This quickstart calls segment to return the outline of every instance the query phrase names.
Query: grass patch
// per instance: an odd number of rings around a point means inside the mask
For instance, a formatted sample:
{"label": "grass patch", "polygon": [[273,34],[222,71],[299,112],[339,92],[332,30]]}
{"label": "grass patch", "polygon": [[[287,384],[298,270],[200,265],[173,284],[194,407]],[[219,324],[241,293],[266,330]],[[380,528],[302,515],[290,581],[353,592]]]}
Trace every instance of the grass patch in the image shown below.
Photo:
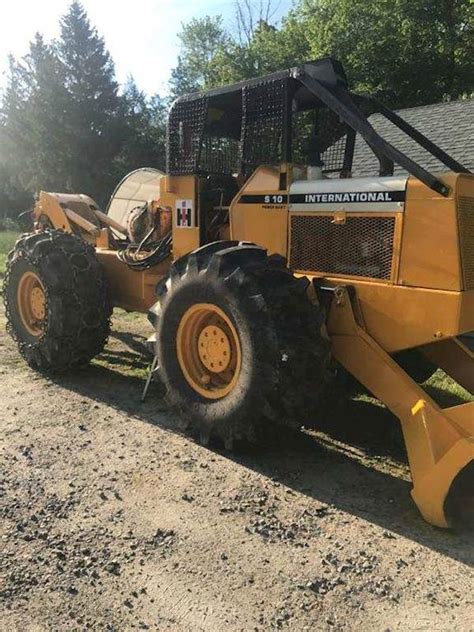
{"label": "grass patch", "polygon": [[128,312],[121,308],[115,307],[113,315],[114,323],[116,319],[120,321],[138,321],[141,319],[146,319],[142,313],[138,312]]}
{"label": "grass patch", "polygon": [[441,407],[446,407],[453,406],[468,402],[474,402],[474,396],[453,380],[440,369],[423,385],[425,389]]}
{"label": "grass patch", "polygon": [[137,378],[141,380],[146,380],[149,369],[149,364],[145,364],[143,359],[137,354],[135,359],[125,358],[121,358],[115,355],[104,352],[99,356],[90,361],[92,365],[98,366],[122,375],[129,378]]}
{"label": "grass patch", "polygon": [[6,266],[7,257],[8,253],[12,250],[15,243],[19,236],[18,232],[10,231],[0,231],[0,280],[4,277]]}

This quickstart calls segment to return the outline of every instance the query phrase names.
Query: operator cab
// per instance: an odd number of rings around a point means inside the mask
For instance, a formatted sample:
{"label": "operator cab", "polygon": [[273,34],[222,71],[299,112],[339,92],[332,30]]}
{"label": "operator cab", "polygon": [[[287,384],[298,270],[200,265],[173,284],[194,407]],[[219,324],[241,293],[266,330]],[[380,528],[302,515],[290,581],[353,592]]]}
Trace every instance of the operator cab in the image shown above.
{"label": "operator cab", "polygon": [[[168,130],[167,159],[168,191],[183,190],[183,179],[192,179],[193,183],[189,188],[191,199],[176,202],[173,229],[174,258],[184,255],[189,249],[237,234],[242,238],[261,243],[271,251],[289,256],[288,240],[277,237],[281,222],[287,222],[292,199],[299,203],[346,200],[348,193],[356,195],[348,201],[367,202],[366,194],[375,195],[374,201],[382,202],[382,194],[388,194],[387,201],[400,202],[407,178],[392,178],[395,162],[419,180],[443,196],[449,195],[449,187],[380,137],[367,120],[370,115],[379,112],[452,171],[462,173],[468,171],[395,114],[370,97],[352,94],[348,89],[347,78],[342,65],[332,58],[326,58],[260,78],[185,96],[175,101],[170,110]],[[378,159],[378,171],[371,179],[358,183],[351,179],[356,138],[359,133]],[[268,223],[267,237],[262,243],[259,224],[254,217],[263,211],[262,223]],[[194,207],[185,217],[180,211],[182,204]],[[320,210],[335,210],[325,204]],[[385,204],[385,210],[399,208]],[[245,217],[252,212],[252,223]],[[196,230],[191,240],[189,229]]]}

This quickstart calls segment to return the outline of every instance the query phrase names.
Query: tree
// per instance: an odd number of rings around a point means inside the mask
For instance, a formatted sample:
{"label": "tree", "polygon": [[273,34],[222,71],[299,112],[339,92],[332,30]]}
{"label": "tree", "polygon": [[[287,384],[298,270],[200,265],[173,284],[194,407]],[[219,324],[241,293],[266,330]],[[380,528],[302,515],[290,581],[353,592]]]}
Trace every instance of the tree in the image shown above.
{"label": "tree", "polygon": [[223,51],[230,42],[230,38],[223,27],[221,17],[212,17],[206,16],[205,18],[192,20],[188,23],[183,25],[179,37],[181,41],[181,51],[176,68],[172,71],[170,83],[171,94],[173,98],[213,85],[215,69],[215,58],[219,51]]}
{"label": "tree", "polygon": [[60,156],[62,145],[62,129],[64,121],[65,94],[62,69],[51,46],[47,45],[40,34],[36,34],[27,56],[19,62],[10,57],[9,78],[3,101],[1,134],[3,138],[2,153],[11,168],[15,167],[19,179],[26,188],[33,190],[40,186],[55,187],[64,176]]}
{"label": "tree", "polygon": [[242,44],[235,41],[225,49],[219,50],[211,65],[214,70],[213,79],[213,85],[218,85],[240,81],[273,72],[306,60],[308,47],[306,41],[301,46],[301,39],[288,37],[288,33],[285,28],[279,29],[272,25],[262,21],[255,27],[250,40]]}
{"label": "tree", "polygon": [[0,220],[9,217],[13,218],[17,216],[22,212],[32,207],[33,201],[33,195],[23,186],[19,180],[18,175],[14,167],[7,162],[0,160]]}
{"label": "tree", "polygon": [[20,210],[38,189],[89,193],[103,206],[118,182],[131,169],[147,165],[164,167],[165,148],[166,106],[159,96],[148,98],[130,80],[121,94],[115,78],[113,62],[102,39],[91,25],[85,11],[78,2],[73,2],[60,23],[60,39],[48,45],[38,33],[31,43],[28,55],[20,60],[10,59],[8,82],[0,106],[0,209]]}
{"label": "tree", "polygon": [[124,120],[124,107],[118,92],[119,88],[115,78],[113,61],[105,48],[104,42],[90,22],[81,4],[74,0],[66,14],[60,21],[60,38],[56,45],[58,57],[64,70],[64,81],[68,96],[65,118],[65,125],[62,131],[64,146],[63,158],[68,166],[68,187],[72,190],[85,192],[96,196],[99,202],[103,203],[113,187],[114,179],[113,159],[120,150],[125,139]]}
{"label": "tree", "polygon": [[[180,62],[174,72],[172,84],[180,87],[176,94],[253,77],[311,59],[332,55],[344,63],[354,90],[375,94],[392,107],[404,107],[458,98],[472,93],[474,89],[473,23],[470,14],[470,0],[378,0],[374,3],[363,0],[300,0],[278,28],[271,22],[274,12],[272,0],[237,0],[235,32],[227,32],[217,20],[218,32],[209,28],[211,18],[192,21],[183,27]],[[198,50],[201,40],[211,42],[203,51]]]}
{"label": "tree", "polygon": [[2,135],[6,141],[3,151],[15,167],[18,178],[29,191],[41,189],[87,192],[103,202],[113,185],[111,163],[122,142],[120,123],[123,108],[113,73],[113,65],[102,40],[91,25],[79,2],[73,2],[61,22],[61,36],[57,42],[48,45],[39,33],[31,43],[28,55],[19,62],[11,58],[8,85],[2,102]]}
{"label": "tree", "polygon": [[122,97],[125,109],[124,124],[125,138],[121,149],[114,161],[115,172],[121,177],[127,172],[140,167],[151,166],[161,169],[165,169],[166,117],[167,109],[164,101],[158,94],[148,99],[143,92],[139,90],[131,76],[125,85]]}
{"label": "tree", "polygon": [[380,0],[370,3],[363,0],[300,0],[287,20],[287,28],[291,27],[293,35],[298,31],[306,39],[310,57],[332,55],[343,61],[355,90],[376,94],[390,106],[404,107],[440,101],[472,92],[474,84],[474,71],[472,49],[472,25],[469,21],[469,0]]}
{"label": "tree", "polygon": [[171,81],[172,93],[174,97],[198,90],[258,76],[304,60],[309,46],[298,29],[285,29],[285,19],[282,28],[278,29],[273,22],[278,6],[276,0],[237,0],[235,7],[235,29],[229,32],[224,29],[221,18],[204,18],[200,20],[192,20],[184,25],[180,34],[181,49],[177,67],[173,70]]}
{"label": "tree", "polygon": [[271,25],[273,19],[278,8],[272,0],[236,0],[235,7],[238,41],[242,45],[250,45],[256,34],[260,29],[262,25]]}

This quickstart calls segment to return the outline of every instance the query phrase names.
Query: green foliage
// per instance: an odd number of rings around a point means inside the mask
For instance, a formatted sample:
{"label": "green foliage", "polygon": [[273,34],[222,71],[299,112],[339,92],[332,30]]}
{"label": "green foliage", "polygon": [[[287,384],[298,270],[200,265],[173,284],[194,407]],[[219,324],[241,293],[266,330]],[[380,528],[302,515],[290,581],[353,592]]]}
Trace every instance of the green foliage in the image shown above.
{"label": "green foliage", "polygon": [[33,204],[33,196],[30,191],[25,188],[20,182],[14,166],[5,162],[0,162],[0,223],[6,219],[14,217],[26,209],[29,209]]}
{"label": "green foliage", "polygon": [[31,43],[28,55],[21,62],[10,58],[10,70],[8,83],[2,106],[1,145],[0,161],[16,174],[21,186],[34,191],[40,183],[49,188],[64,175],[61,171],[56,152],[61,143],[62,116],[65,92],[62,86],[62,70],[51,46],[46,44],[38,33]]}
{"label": "green foliage", "polygon": [[472,8],[469,0],[378,0],[374,3],[363,0],[297,0],[296,5],[278,28],[264,20],[257,21],[255,26],[247,32],[243,42],[238,33],[225,33],[219,21],[219,33],[213,32],[213,47],[206,47],[207,55],[197,54],[196,43],[204,33],[210,38],[209,21],[192,21],[183,27],[180,63],[176,69],[183,92],[189,87],[208,87],[253,77],[311,59],[331,55],[343,61],[355,91],[374,93],[392,107],[404,107],[458,98],[474,91],[474,62]]}
{"label": "green foliage", "polygon": [[256,28],[250,40],[245,43],[232,42],[227,48],[218,51],[212,65],[214,71],[209,82],[210,85],[217,85],[246,79],[269,73],[291,65],[299,58],[303,61],[304,55],[299,55],[288,39],[284,30],[279,30],[265,22],[261,22]]}
{"label": "green foliage", "polygon": [[125,86],[123,94],[124,104],[124,123],[125,141],[115,161],[115,169],[122,172],[145,166],[154,166],[161,169],[165,169],[165,145],[167,108],[165,102],[157,95],[148,99],[145,94],[138,89],[134,81],[130,78]]}
{"label": "green foliage", "polygon": [[118,85],[115,79],[113,62],[105,48],[103,40],[91,25],[83,8],[78,2],[73,2],[60,23],[60,38],[55,47],[55,51],[63,73],[63,87],[66,91],[64,121],[61,132],[63,146],[61,152],[61,161],[66,167],[68,174],[67,185],[69,189],[89,193],[94,192],[101,202],[114,183],[113,159],[120,149],[124,139],[122,103],[118,93]]}
{"label": "green foliage", "polygon": [[172,72],[170,82],[171,94],[174,98],[212,85],[216,67],[216,57],[223,52],[230,43],[230,38],[225,31],[222,24],[222,18],[206,16],[202,19],[193,19],[187,24],[183,25],[180,35],[182,53],[178,59],[178,64]]}
{"label": "green foliage", "polygon": [[290,20],[293,31],[300,30],[306,39],[310,57],[333,55],[342,61],[356,90],[376,94],[390,106],[403,107],[436,102],[445,99],[453,99],[474,90],[474,70],[472,50],[472,22],[469,18],[471,8],[469,0],[379,0],[373,3],[362,0],[300,0],[293,11]]}
{"label": "green foliage", "polygon": [[5,272],[8,254],[13,248],[19,236],[19,232],[8,230],[9,231],[0,230],[0,280],[3,279]]}

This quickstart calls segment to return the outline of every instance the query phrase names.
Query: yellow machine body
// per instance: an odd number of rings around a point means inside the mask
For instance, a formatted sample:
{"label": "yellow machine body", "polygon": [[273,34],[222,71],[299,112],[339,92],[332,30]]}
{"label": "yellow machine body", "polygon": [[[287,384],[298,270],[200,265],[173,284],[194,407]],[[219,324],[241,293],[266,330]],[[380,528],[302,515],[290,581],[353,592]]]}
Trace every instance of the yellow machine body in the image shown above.
{"label": "yellow machine body", "polygon": [[[379,218],[392,217],[394,221],[392,253],[388,278],[384,280],[341,274],[328,270],[293,269],[311,278],[324,278],[324,283],[335,288],[337,298],[332,304],[328,324],[335,358],[384,403],[401,421],[407,447],[414,485],[413,496],[425,519],[438,526],[447,526],[444,510],[444,501],[454,477],[474,459],[474,402],[443,410],[410,378],[390,356],[393,352],[418,347],[470,392],[474,393],[474,353],[456,337],[474,329],[474,176],[448,174],[440,179],[452,190],[450,197],[443,197],[413,178],[408,178],[405,204],[399,212],[380,213],[369,211],[346,212],[343,207],[330,213],[331,221],[340,233],[340,240],[352,248],[356,247],[350,225],[351,217],[365,218],[369,222],[377,222]],[[231,206],[231,237],[251,241],[288,257],[291,266],[294,217],[307,217],[310,222],[326,214],[313,211],[294,212],[280,202],[289,192],[279,190],[280,176],[279,169],[261,167]],[[268,204],[241,204],[240,197],[246,194],[264,196]],[[345,288],[349,286],[355,290],[353,300]]]}
{"label": "yellow machine body", "polygon": [[[474,329],[474,248],[471,235],[474,229],[474,176],[449,174],[441,178],[450,188],[452,193],[448,198],[443,197],[413,178],[408,179],[404,211],[383,213],[345,212],[342,207],[340,214],[309,211],[302,213],[290,211],[288,203],[278,203],[278,198],[286,198],[288,191],[279,189],[281,171],[292,173],[291,165],[280,168],[274,167],[260,167],[249,179],[230,205],[229,232],[221,237],[252,242],[267,248],[270,253],[278,253],[291,259],[293,217],[306,216],[310,219],[320,216],[330,216],[340,235],[340,240],[353,245],[349,223],[350,217],[366,217],[371,221],[386,217],[394,217],[391,271],[389,279],[381,280],[368,277],[337,274],[329,270],[307,270],[292,266],[296,273],[313,278],[321,277],[334,286],[344,284],[355,288],[363,322],[368,333],[389,353],[451,338]],[[77,222],[82,233],[97,246],[97,253],[108,273],[115,304],[129,310],[146,312],[155,299],[154,286],[168,272],[169,262],[164,262],[155,268],[142,272],[135,272],[121,265],[110,246],[105,231],[89,212],[93,201],[85,196],[71,196],[41,192],[35,211],[36,218],[47,216],[51,225],[67,232],[77,231]],[[199,201],[199,179],[193,176],[166,176],[159,203],[175,211],[178,199],[193,199],[197,216]],[[200,226],[181,228],[173,220],[173,261],[201,246]],[[240,203],[243,196],[269,196],[270,203]]]}
{"label": "yellow machine body", "polygon": [[[462,515],[463,504],[474,503],[474,337],[474,173],[370,95],[353,94],[341,63],[326,57],[262,77],[179,97],[170,107],[167,128],[166,173],[150,166],[138,169],[121,179],[104,214],[87,195],[40,192],[34,212],[35,234],[22,236],[8,260],[4,294],[8,328],[32,368],[66,370],[90,360],[103,350],[110,328],[111,306],[149,314],[154,356],[145,392],[158,363],[169,404],[207,440],[212,433],[230,447],[233,441],[256,436],[263,417],[298,428],[317,407],[330,363],[336,372],[345,369],[386,405],[401,421],[413,482],[412,496],[425,519],[442,528]],[[442,409],[418,383],[439,367],[471,394],[471,402]],[[76,323],[83,317],[77,336],[66,336],[67,322]],[[390,143],[371,117],[391,126]],[[439,175],[420,163],[438,165]],[[66,323],[65,327],[49,326],[50,322]]]}
{"label": "yellow machine body", "polygon": [[[389,353],[434,342],[474,330],[474,246],[472,240],[474,225],[474,176],[447,174],[440,179],[452,189],[449,198],[443,197],[413,178],[408,178],[404,208],[397,212],[346,212],[341,204],[341,212],[291,211],[286,204],[274,204],[279,196],[286,198],[288,191],[279,190],[280,172],[277,168],[261,167],[231,204],[230,227],[231,238],[254,242],[288,258],[291,264],[292,243],[295,238],[292,228],[294,217],[330,217],[340,235],[339,240],[352,248],[356,247],[349,220],[353,217],[365,218],[376,225],[378,218],[394,218],[390,275],[386,280],[335,273],[330,270],[303,269],[291,266],[297,273],[310,277],[323,277],[327,283],[334,285],[346,284],[355,288],[364,325],[372,337]],[[239,201],[245,195],[267,196],[271,201],[267,204],[244,204]],[[308,238],[307,248],[313,246]]]}
{"label": "yellow machine body", "polygon": [[[326,321],[335,359],[387,406],[401,421],[414,485],[412,495],[423,516],[434,525],[447,527],[444,505],[450,487],[460,471],[474,461],[474,402],[442,410],[393,358],[395,352],[416,348],[470,392],[474,393],[474,354],[458,336],[474,330],[474,175],[449,172],[436,177],[450,193],[442,195],[413,176],[405,177],[403,202],[390,206],[390,211],[371,203],[344,204],[324,211],[310,204],[311,195],[302,204],[292,203],[293,190],[310,190],[301,181],[302,166],[286,163],[276,166],[261,166],[243,183],[235,176],[235,195],[225,208],[227,219],[214,238],[252,242],[287,258],[290,269],[334,294]],[[194,175],[167,175],[161,180],[159,198],[153,202],[172,216],[172,255],[157,265],[140,271],[128,268],[118,257],[109,229],[124,235],[127,230],[99,212],[91,198],[42,192],[34,212],[37,223],[80,234],[94,245],[107,276],[114,304],[130,311],[145,312],[154,304],[156,283],[167,276],[172,261],[182,257],[210,241],[204,217],[211,210],[204,203],[205,179]],[[317,264],[325,247],[330,255],[333,248],[340,248],[341,256],[351,262],[344,271]],[[378,267],[371,263],[371,249],[376,249],[381,263]]]}

